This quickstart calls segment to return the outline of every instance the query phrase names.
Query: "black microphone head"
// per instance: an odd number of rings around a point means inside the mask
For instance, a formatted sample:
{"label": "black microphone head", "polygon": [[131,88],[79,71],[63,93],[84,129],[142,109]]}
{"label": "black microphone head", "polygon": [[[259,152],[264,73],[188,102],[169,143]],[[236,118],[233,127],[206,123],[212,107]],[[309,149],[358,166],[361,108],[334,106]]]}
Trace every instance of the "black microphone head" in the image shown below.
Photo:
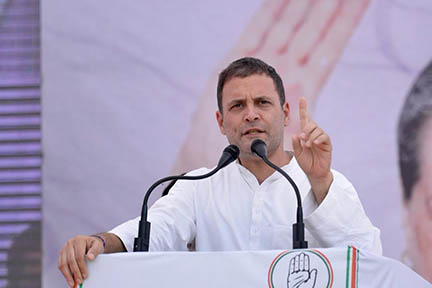
{"label": "black microphone head", "polygon": [[263,140],[259,139],[254,139],[251,145],[251,151],[257,155],[261,158],[265,158],[267,155],[267,149],[266,144]]}
{"label": "black microphone head", "polygon": [[240,151],[238,147],[236,145],[232,144],[228,146],[224,149],[224,151],[222,152],[226,153],[224,152],[230,153],[232,158],[237,159],[240,153]]}
{"label": "black microphone head", "polygon": [[240,152],[239,148],[235,145],[231,144],[224,149],[221,157],[217,166],[221,168],[225,167],[226,166],[231,163],[237,159],[240,153]]}

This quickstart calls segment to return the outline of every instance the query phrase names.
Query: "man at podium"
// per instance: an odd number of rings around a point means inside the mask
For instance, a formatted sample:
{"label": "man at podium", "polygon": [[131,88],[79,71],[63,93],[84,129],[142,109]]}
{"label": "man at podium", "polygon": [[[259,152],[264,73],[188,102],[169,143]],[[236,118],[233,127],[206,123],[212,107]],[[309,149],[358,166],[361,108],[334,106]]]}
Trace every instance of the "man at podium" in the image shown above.
{"label": "man at podium", "polygon": [[[217,91],[218,110],[215,115],[221,132],[226,137],[229,143],[237,145],[240,150],[240,158],[209,178],[197,181],[178,181],[167,196],[160,199],[149,209],[149,220],[152,224],[150,239],[150,251],[186,251],[192,247],[198,251],[218,251],[288,249],[292,246],[292,225],[295,221],[297,203],[293,189],[285,178],[264,163],[262,159],[251,152],[252,140],[261,139],[267,144],[269,160],[284,170],[298,185],[302,199],[305,218],[306,236],[310,247],[332,247],[352,245],[377,254],[382,254],[380,231],[374,227],[365,213],[355,190],[351,183],[340,173],[331,169],[332,147],[330,137],[308,116],[306,99],[299,100],[300,134],[292,136],[293,151],[284,151],[284,127],[292,124],[289,105],[285,98],[285,90],[281,79],[274,68],[258,59],[246,57],[235,61],[220,73]],[[138,218],[122,224],[107,233],[89,236],[77,236],[68,240],[59,255],[59,267],[70,286],[88,277],[85,255],[92,261],[98,254],[133,250],[133,240],[137,236]],[[200,168],[187,174],[198,175],[211,171],[206,168]]]}

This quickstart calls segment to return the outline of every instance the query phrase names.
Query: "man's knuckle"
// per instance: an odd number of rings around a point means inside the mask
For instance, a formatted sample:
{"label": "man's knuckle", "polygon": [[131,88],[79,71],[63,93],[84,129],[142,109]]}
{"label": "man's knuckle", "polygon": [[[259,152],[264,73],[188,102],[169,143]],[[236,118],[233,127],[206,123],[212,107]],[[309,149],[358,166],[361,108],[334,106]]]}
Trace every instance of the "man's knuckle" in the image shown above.
{"label": "man's knuckle", "polygon": [[85,259],[83,254],[80,254],[76,255],[76,260],[79,262],[83,262],[84,260]]}
{"label": "man's knuckle", "polygon": [[77,235],[73,238],[75,242],[82,240],[82,235]]}
{"label": "man's knuckle", "polygon": [[68,265],[72,267],[73,267],[73,266],[75,263],[75,259],[73,258],[68,258],[67,261]]}
{"label": "man's knuckle", "polygon": [[68,278],[72,277],[70,275],[70,272],[67,266],[66,265],[62,265],[58,267],[60,268],[59,269],[64,276],[64,277]]}
{"label": "man's knuckle", "polygon": [[71,268],[71,272],[72,270],[73,275],[77,275],[78,273],[78,269],[76,265],[72,265]]}

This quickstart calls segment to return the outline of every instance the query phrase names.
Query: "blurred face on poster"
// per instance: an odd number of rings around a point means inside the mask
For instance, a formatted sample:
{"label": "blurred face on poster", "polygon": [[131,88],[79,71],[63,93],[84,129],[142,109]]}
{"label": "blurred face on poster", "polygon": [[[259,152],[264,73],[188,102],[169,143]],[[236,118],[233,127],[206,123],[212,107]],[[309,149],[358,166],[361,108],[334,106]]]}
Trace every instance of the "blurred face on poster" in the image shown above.
{"label": "blurred face on poster", "polygon": [[404,104],[400,117],[398,131],[399,153],[399,160],[401,176],[404,192],[404,223],[406,235],[408,256],[412,262],[413,268],[426,279],[432,282],[432,148],[432,62],[422,72],[416,80]]}
{"label": "blurred face on poster", "polygon": [[419,141],[420,147],[420,160],[419,164],[420,176],[418,181],[413,188],[411,199],[405,203],[406,215],[406,223],[408,235],[407,239],[408,253],[414,265],[415,270],[429,281],[432,281],[432,155],[431,151],[432,143],[432,117],[422,130]]}

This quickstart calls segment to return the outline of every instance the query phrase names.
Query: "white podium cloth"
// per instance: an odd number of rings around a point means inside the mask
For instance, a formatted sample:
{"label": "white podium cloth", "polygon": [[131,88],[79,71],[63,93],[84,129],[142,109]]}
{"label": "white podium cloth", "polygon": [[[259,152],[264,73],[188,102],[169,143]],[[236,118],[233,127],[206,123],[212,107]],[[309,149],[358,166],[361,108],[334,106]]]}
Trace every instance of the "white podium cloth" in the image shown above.
{"label": "white podium cloth", "polygon": [[100,255],[93,262],[89,262],[89,278],[83,282],[82,288],[105,287],[243,287],[286,287],[290,288],[325,287],[432,287],[429,283],[403,264],[391,259],[364,252],[350,246],[345,248],[315,249],[276,251],[204,252],[147,252]]}

